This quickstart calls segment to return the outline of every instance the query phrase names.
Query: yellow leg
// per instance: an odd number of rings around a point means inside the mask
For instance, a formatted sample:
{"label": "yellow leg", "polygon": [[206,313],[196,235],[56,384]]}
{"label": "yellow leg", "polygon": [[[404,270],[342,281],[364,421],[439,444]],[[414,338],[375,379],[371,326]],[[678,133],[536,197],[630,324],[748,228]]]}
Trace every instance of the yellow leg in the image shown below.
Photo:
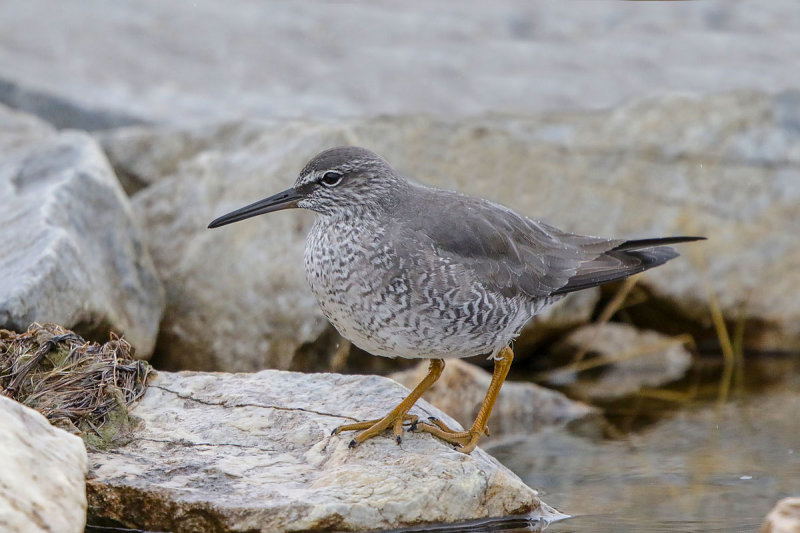
{"label": "yellow leg", "polygon": [[513,360],[513,353],[510,347],[506,347],[499,353],[495,363],[494,371],[488,391],[474,423],[468,431],[454,431],[438,420],[433,420],[429,423],[421,422],[417,423],[417,430],[429,433],[456,446],[464,453],[469,453],[474,450],[479,439],[484,433],[488,434],[487,423],[502,385],[505,380]]}
{"label": "yellow leg", "polygon": [[412,428],[416,426],[418,418],[416,415],[408,415],[407,413],[424,392],[438,380],[445,366],[444,360],[438,359],[431,359],[429,371],[425,378],[421,381],[407,397],[383,418],[339,426],[332,431],[333,436],[343,431],[358,430],[364,430],[356,435],[348,445],[352,448],[391,427],[398,444],[402,441],[401,435],[403,422],[411,422]]}

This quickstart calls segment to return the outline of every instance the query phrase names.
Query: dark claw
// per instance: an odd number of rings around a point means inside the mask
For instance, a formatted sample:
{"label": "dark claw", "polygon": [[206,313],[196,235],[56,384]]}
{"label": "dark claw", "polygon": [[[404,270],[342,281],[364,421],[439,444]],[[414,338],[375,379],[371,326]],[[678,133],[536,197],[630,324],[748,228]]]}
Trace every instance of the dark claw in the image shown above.
{"label": "dark claw", "polygon": [[333,429],[331,433],[331,436],[333,436],[337,434],[339,430],[339,427],[337,427]]}
{"label": "dark claw", "polygon": [[356,447],[358,444],[355,440],[354,438],[353,440],[351,440],[348,446],[348,447],[352,449]]}
{"label": "dark claw", "polygon": [[399,435],[397,435],[396,438],[396,442],[399,446],[402,442],[402,437]]}
{"label": "dark claw", "polygon": [[428,419],[430,421],[437,421],[438,419],[438,418],[433,416],[429,416]]}
{"label": "dark claw", "polygon": [[408,431],[415,432],[413,431],[417,431],[418,427],[418,421],[415,421],[409,426]]}

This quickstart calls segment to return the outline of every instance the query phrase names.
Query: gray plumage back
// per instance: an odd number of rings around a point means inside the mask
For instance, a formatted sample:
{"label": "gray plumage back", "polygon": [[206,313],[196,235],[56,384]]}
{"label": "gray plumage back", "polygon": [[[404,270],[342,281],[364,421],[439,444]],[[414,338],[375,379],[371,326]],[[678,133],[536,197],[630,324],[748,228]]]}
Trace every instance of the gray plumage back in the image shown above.
{"label": "gray plumage back", "polygon": [[475,278],[484,281],[490,289],[508,297],[525,296],[532,299],[570,292],[618,280],[659,265],[679,255],[671,248],[659,245],[693,241],[696,237],[677,237],[632,241],[578,235],[563,231],[548,224],[523,217],[507,208],[482,199],[422,186],[413,186],[411,200],[398,206],[398,215],[404,222],[395,226],[395,243],[417,243],[422,239],[431,243],[431,252],[449,257],[455,262],[462,263],[475,274]]}

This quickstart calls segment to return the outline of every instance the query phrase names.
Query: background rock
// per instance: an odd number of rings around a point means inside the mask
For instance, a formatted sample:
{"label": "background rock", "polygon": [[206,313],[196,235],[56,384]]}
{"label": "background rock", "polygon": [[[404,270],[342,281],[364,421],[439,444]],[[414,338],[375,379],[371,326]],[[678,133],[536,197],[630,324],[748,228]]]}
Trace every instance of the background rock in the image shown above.
{"label": "background rock", "polygon": [[27,533],[36,531],[83,532],[85,523],[87,503],[84,477],[87,470],[87,454],[81,439],[62,430],[52,427],[42,415],[0,395],[0,462],[3,466],[0,470],[0,529],[9,533]]}
{"label": "background rock", "polygon": [[[713,294],[729,322],[746,321],[744,347],[759,350],[791,350],[800,347],[800,303],[793,296],[800,270],[787,267],[800,261],[794,236],[800,233],[800,92],[773,96],[738,92],[701,99],[679,96],[637,102],[612,112],[547,115],[528,119],[500,117],[446,121],[423,117],[399,117],[333,122],[248,123],[184,130],[154,128],[108,134],[103,139],[120,172],[141,176],[145,167],[164,174],[148,178],[155,184],[136,194],[134,202],[148,233],[149,245],[169,297],[161,344],[167,368],[250,370],[266,367],[288,368],[297,348],[318,338],[326,325],[305,283],[301,259],[305,235],[313,217],[310,213],[282,212],[212,231],[205,228],[214,217],[288,187],[306,160],[324,148],[345,143],[366,145],[382,154],[400,170],[427,183],[493,199],[527,215],[579,233],[635,238],[657,235],[702,234],[710,240],[680,247],[684,257],[643,276],[639,284],[658,298],[646,326],[673,329],[679,317],[699,331],[711,330],[708,308]],[[519,340],[521,345],[536,346],[541,332],[576,324],[588,318],[596,293],[574,299],[566,321],[557,313],[542,316]],[[190,156],[178,162],[156,147],[165,135]]]}
{"label": "background rock", "polygon": [[679,89],[703,94],[746,87],[773,92],[800,86],[799,10],[793,0],[772,0],[754,10],[752,2],[723,0],[701,2],[644,4],[607,1],[582,2],[580,10],[567,5],[505,0],[487,5],[479,0],[452,2],[420,0],[382,3],[303,3],[196,0],[190,5],[154,0],[126,3],[97,0],[66,4],[55,0],[30,0],[0,4],[0,101],[44,116],[59,127],[104,128],[144,121],[183,123],[244,116],[266,118],[373,116],[380,114],[431,113],[443,116],[461,116],[493,111],[521,114],[550,109],[612,107],[637,96]]}
{"label": "background rock", "polygon": [[34,116],[0,105],[0,148],[5,152],[52,135],[55,130],[49,124]]}
{"label": "background rock", "polygon": [[776,504],[774,508],[770,511],[760,529],[760,533],[796,533],[800,532],[800,497],[791,497],[783,499]]}
{"label": "background rock", "polygon": [[[0,118],[14,117],[12,121],[0,123],[0,142],[9,149],[0,156],[0,195],[4,200],[4,208],[0,212],[0,236],[4,251],[0,258],[0,327],[23,331],[33,322],[56,322],[90,337],[107,339],[109,330],[124,334],[141,358],[149,356],[153,349],[163,304],[163,293],[147,250],[143,247],[139,228],[134,221],[129,203],[103,153],[91,136],[77,132],[54,133],[32,120],[27,120],[28,127],[18,128],[23,118],[4,111]],[[13,132],[20,130],[21,140],[15,142]]]}
{"label": "background rock", "polygon": [[232,121],[209,125],[201,128],[189,129],[174,127],[166,127],[134,126],[95,132],[95,136],[107,154],[114,167],[123,186],[128,194],[132,195],[164,177],[178,172],[181,166],[198,154],[207,150],[233,150],[246,145],[263,133],[266,127],[279,128],[279,123]]}
{"label": "background rock", "polygon": [[549,359],[562,361],[567,365],[579,351],[585,353],[582,362],[590,364],[598,362],[593,358],[599,358],[606,363],[588,372],[578,373],[568,370],[552,372],[549,382],[562,385],[573,384],[572,393],[593,400],[609,400],[633,394],[646,387],[656,387],[682,378],[691,366],[692,358],[680,339],[673,339],[653,331],[641,330],[622,323],[606,323],[582,327],[569,334],[552,348]]}
{"label": "background rock", "polygon": [[215,217],[289,187],[308,155],[320,146],[346,143],[346,135],[339,129],[301,125],[265,129],[249,143],[229,149],[209,149],[182,163],[176,173],[137,194],[134,203],[146,232],[155,264],[166,289],[167,305],[159,339],[160,364],[163,368],[250,371],[267,367],[288,369],[298,348],[317,339],[326,329],[327,323],[306,283],[302,259],[306,236],[313,220],[313,214],[297,210],[280,212],[269,218],[264,217],[214,230],[207,229],[208,223]]}
{"label": "background rock", "polygon": [[[110,519],[123,526],[162,531],[293,531],[311,529],[368,530],[534,512],[542,505],[533,490],[480,449],[467,456],[429,435],[406,433],[400,447],[389,433],[349,450],[350,435],[330,436],[332,429],[351,420],[381,417],[409,392],[391,380],[373,376],[313,375],[267,370],[256,374],[160,373],[134,412],[143,422],[128,444],[108,452],[90,453],[91,475],[88,486],[90,523]],[[448,416],[421,400],[411,412],[424,416],[434,415],[455,424]]]}
{"label": "background rock", "polygon": [[[517,433],[528,433],[539,431],[548,426],[562,426],[569,422],[598,414],[597,410],[583,403],[571,400],[559,392],[540,387],[532,383],[505,381],[495,404],[489,422],[492,437]],[[457,359],[446,361],[446,367],[441,377],[424,395],[426,400],[454,418],[464,427],[470,427],[475,420],[491,380],[490,373],[474,365]],[[388,376],[411,389],[422,380],[428,371],[428,362],[426,361],[409,370],[392,374]]]}

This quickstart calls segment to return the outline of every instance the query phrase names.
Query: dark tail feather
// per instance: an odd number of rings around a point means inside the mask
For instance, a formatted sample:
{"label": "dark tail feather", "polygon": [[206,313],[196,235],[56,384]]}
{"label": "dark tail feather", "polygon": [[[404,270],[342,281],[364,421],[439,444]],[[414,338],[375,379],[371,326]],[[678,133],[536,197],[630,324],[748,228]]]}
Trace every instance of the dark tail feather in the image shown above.
{"label": "dark tail feather", "polygon": [[677,237],[653,238],[649,239],[631,240],[625,242],[612,249],[615,251],[636,250],[658,246],[666,246],[676,244],[701,240],[706,240],[706,237],[688,236],[675,236]]}
{"label": "dark tail feather", "polygon": [[664,245],[704,240],[704,237],[670,237],[627,241],[596,258],[583,264],[575,275],[571,277],[566,285],[557,290],[552,294],[564,294],[620,280],[663,264],[680,255],[672,248]]}

